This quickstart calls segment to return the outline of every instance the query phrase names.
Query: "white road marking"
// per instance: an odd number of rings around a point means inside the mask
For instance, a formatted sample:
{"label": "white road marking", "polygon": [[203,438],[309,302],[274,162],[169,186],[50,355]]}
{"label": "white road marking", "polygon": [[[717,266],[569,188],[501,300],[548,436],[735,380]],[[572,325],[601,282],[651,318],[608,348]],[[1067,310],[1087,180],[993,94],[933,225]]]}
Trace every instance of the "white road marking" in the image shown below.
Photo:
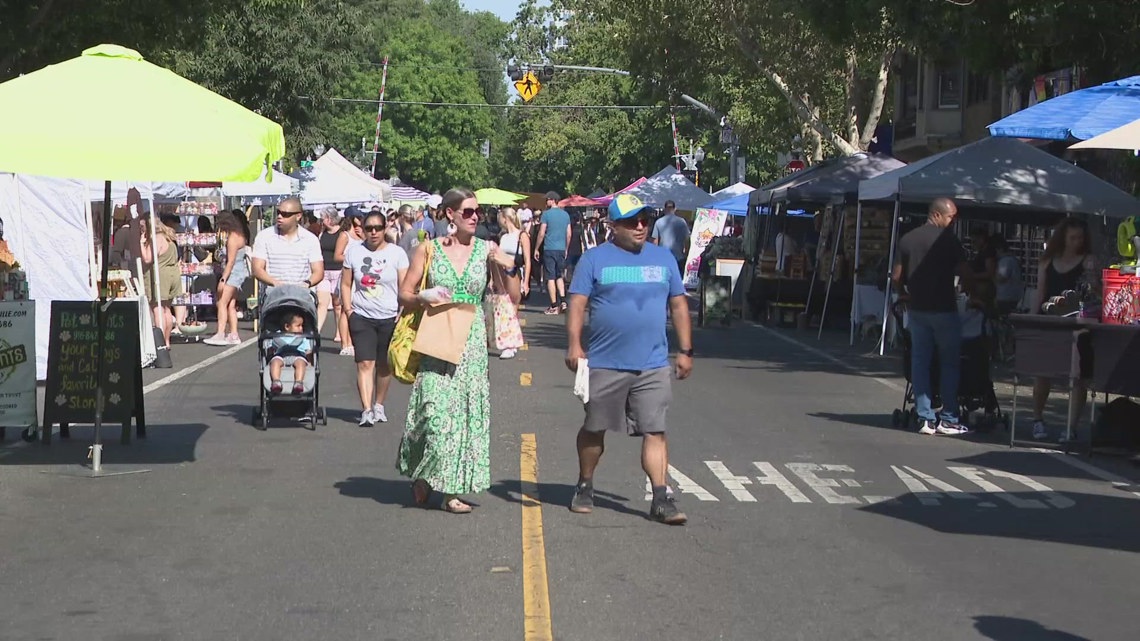
{"label": "white road marking", "polygon": [[718,498],[706,490],[686,475],[682,473],[673,466],[669,464],[668,471],[669,476],[676,482],[677,490],[683,493],[692,494],[702,501],[708,501],[719,502]]}
{"label": "white road marking", "polygon": [[931,492],[922,482],[896,466],[892,465],[891,468],[907,488],[917,499],[922,505],[931,506],[937,506],[941,504],[937,497],[939,494],[936,492]]}
{"label": "white road marking", "polygon": [[819,477],[816,472],[839,472],[854,473],[850,466],[829,464],[822,465],[811,463],[786,463],[785,465],[790,471],[801,479],[806,485],[817,493],[829,504],[860,504],[860,498],[851,496],[842,495],[832,489],[842,487],[837,479]]}
{"label": "white road marking", "polygon": [[[1140,488],[1140,483],[1134,482],[1126,478],[1095,466],[1071,455],[1055,450],[1040,448],[1030,448],[1026,451],[1048,454],[1057,457],[1060,461],[1066,464],[1112,484],[1114,488],[1124,491],[1136,498],[1140,498]],[[777,331],[754,323],[752,326],[775,338],[797,347],[813,355],[835,364],[855,374],[861,374],[856,368],[842,359]],[[903,391],[903,387],[894,381],[878,377],[866,377],[894,391]]]}
{"label": "white road marking", "polygon": [[721,461],[705,461],[706,465],[729,492],[733,497],[742,502],[756,502],[756,498],[743,486],[752,484],[751,479],[746,476],[735,476]]}
{"label": "white road marking", "polygon": [[943,481],[909,466],[903,466],[907,471],[921,481],[943,492],[948,496],[955,499],[978,500],[978,497],[968,492],[966,492],[947,482]]}
{"label": "white road marking", "polygon": [[1058,509],[1065,509],[1073,507],[1075,503],[1073,500],[1053,490],[1049,487],[1033,479],[1023,475],[1005,471],[986,468],[985,471],[994,476],[1002,477],[1019,482],[1033,490],[1042,493],[1045,497],[1047,503]]}
{"label": "white road marking", "polygon": [[210,366],[220,361],[257,342],[257,337],[253,337],[243,342],[228,348],[195,364],[149,384],[143,387],[143,393],[144,395],[176,381],[188,375]]}
{"label": "white road marking", "polygon": [[811,500],[803,493],[785,476],[776,469],[771,463],[765,462],[753,462],[753,465],[764,475],[756,477],[760,484],[774,486],[785,494],[793,503],[811,503]]}
{"label": "white road marking", "polygon": [[1140,492],[1129,488],[1140,487],[1140,485],[1126,478],[1107,471],[1092,465],[1072,455],[1057,451],[1041,448],[1034,448],[1033,451],[1053,455],[1060,461],[1070,466],[1085,472],[1092,476],[1111,483],[1113,487],[1140,499]]}
{"label": "white road marking", "polygon": [[972,482],[988,492],[1018,508],[1029,509],[1047,509],[1046,504],[1034,499],[1022,499],[1011,494],[999,486],[982,477],[985,472],[974,467],[948,467],[949,470]]}

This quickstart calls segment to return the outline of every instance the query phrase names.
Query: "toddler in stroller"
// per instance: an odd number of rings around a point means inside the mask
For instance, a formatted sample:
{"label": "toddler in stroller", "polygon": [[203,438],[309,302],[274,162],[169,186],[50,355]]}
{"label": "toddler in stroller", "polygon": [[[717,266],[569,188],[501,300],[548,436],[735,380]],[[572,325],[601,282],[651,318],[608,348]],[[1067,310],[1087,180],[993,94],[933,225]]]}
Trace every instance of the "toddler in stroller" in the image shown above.
{"label": "toddler in stroller", "polygon": [[259,403],[253,412],[253,424],[260,429],[265,430],[271,417],[296,417],[306,421],[313,428],[318,421],[327,425],[325,410],[319,404],[319,364],[320,336],[316,324],[316,300],[307,288],[294,285],[277,286],[266,293],[259,307],[260,329],[258,340],[259,378]]}
{"label": "toddler in stroller", "polygon": [[[958,403],[962,417],[962,424],[970,427],[973,431],[988,432],[1000,423],[1008,426],[1008,418],[1000,410],[993,383],[991,368],[991,346],[987,329],[989,325],[985,311],[976,307],[968,306],[959,313],[962,323],[962,339],[959,355],[960,360],[958,398]],[[903,349],[903,371],[906,383],[902,408],[894,410],[891,423],[897,428],[918,429],[918,417],[914,404],[915,400],[912,378],[912,353],[913,345],[910,333],[905,327],[905,303],[897,302],[891,307]],[[931,375],[931,390],[939,390],[939,372],[938,357],[935,353]],[[980,409],[984,415],[977,421],[967,417]],[[935,391],[931,406],[938,408],[941,404],[940,399]]]}

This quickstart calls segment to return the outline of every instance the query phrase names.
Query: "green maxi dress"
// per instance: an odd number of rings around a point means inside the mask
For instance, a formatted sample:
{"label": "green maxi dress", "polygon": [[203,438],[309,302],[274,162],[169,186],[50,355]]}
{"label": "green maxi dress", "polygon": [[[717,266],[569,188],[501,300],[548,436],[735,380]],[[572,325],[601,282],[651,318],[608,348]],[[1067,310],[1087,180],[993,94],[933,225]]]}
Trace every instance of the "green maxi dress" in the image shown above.
{"label": "green maxi dress", "polygon": [[[404,434],[400,446],[397,466],[400,473],[408,478],[425,480],[433,490],[448,495],[478,493],[490,487],[489,437],[490,419],[487,335],[482,304],[477,304],[475,316],[460,363],[456,365],[428,357],[423,357],[411,393]],[[434,252],[428,271],[428,287],[443,286],[462,297],[481,301],[487,286],[488,243],[475,238],[471,254],[466,266],[453,266],[438,240],[433,240]]]}

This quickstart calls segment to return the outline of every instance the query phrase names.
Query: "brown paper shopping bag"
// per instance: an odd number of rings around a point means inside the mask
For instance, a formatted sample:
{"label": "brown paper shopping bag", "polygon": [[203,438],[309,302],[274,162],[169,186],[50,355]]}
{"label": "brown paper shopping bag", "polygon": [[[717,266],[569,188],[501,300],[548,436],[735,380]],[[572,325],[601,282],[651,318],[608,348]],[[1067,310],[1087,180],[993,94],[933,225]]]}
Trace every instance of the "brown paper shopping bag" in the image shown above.
{"label": "brown paper shopping bag", "polygon": [[413,350],[423,355],[430,356],[454,364],[459,364],[470,332],[475,319],[476,309],[474,305],[459,303],[449,303],[430,307],[425,310],[413,345]]}

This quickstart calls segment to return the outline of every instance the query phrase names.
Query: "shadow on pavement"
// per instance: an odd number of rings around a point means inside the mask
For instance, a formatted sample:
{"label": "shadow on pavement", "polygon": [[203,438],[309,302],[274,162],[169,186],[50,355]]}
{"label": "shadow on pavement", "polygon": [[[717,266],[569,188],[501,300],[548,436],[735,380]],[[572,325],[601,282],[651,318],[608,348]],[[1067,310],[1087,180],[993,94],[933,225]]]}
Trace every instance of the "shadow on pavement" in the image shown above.
{"label": "shadow on pavement", "polygon": [[[555,508],[561,507],[567,509],[574,494],[575,486],[571,484],[557,483],[540,483],[537,486],[539,498],[543,505]],[[594,494],[595,510],[609,510],[624,514],[647,517],[646,513],[629,508],[626,504],[630,500],[626,497],[595,489]],[[523,503],[521,487],[521,482],[517,480],[505,480],[494,483],[489,490],[490,494],[511,503]]]}
{"label": "shadow on pavement", "polygon": [[350,477],[345,480],[335,483],[333,487],[344,497],[371,499],[381,504],[408,507],[417,507],[414,502],[411,491],[411,482],[407,479],[386,479],[371,477]]}
{"label": "shadow on pavement", "polygon": [[845,414],[826,412],[818,412],[806,414],[810,417],[825,419],[830,421],[843,423],[860,426],[889,429],[897,429],[892,424],[892,417],[889,410],[883,412],[871,414]]}
{"label": "shadow on pavement", "polygon": [[[104,464],[112,465],[152,465],[175,464],[195,461],[196,444],[209,426],[202,424],[176,424],[172,425],[148,424],[146,439],[133,439],[130,445],[121,445],[119,441],[119,425],[105,426],[102,432]],[[71,426],[71,437],[65,440],[56,436],[49,447],[36,443],[13,448],[0,460],[0,466],[71,465],[78,465],[87,461],[88,449],[94,439],[93,426]]]}
{"label": "shadow on pavement", "polygon": [[979,634],[995,641],[1091,641],[1090,639],[1058,630],[1049,629],[1034,621],[1011,617],[985,615],[974,617],[974,625]]}
{"label": "shadow on pavement", "polygon": [[1056,543],[1129,552],[1140,552],[1140,502],[1133,497],[1118,497],[1084,493],[1058,492],[1059,496],[1076,503],[1072,507],[1061,509],[1042,505],[1041,509],[1002,509],[1009,507],[1002,498],[1014,501],[1035,501],[1043,504],[1050,500],[1041,492],[1009,492],[992,495],[998,504],[998,508],[986,509],[971,500],[945,499],[940,506],[925,506],[917,503],[913,495],[901,495],[894,501],[878,503],[858,508],[862,511],[910,522],[945,534],[997,537]]}

